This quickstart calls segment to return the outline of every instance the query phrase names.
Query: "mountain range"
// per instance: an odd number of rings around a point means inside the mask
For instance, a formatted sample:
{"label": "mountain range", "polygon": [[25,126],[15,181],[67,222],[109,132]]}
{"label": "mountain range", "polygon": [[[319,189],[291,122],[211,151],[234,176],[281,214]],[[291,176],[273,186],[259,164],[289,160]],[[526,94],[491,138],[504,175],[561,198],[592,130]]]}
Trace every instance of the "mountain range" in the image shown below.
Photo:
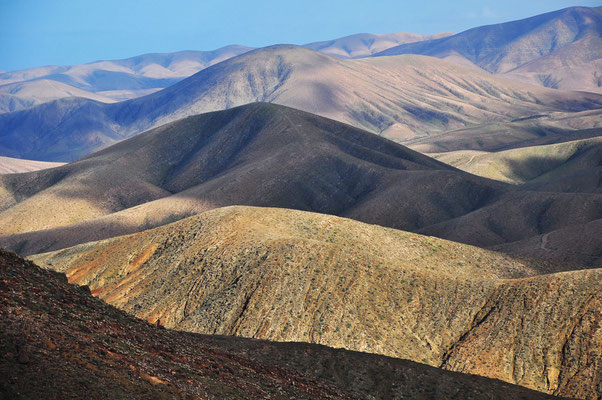
{"label": "mountain range", "polygon": [[[478,68],[516,80],[558,89],[587,91],[600,93],[602,85],[602,54],[598,49],[602,48],[602,25],[601,8],[573,7],[512,22],[474,28],[458,34],[444,33],[429,35],[402,32],[387,34],[359,34],[303,45],[308,48],[341,58],[359,58],[398,54],[421,54],[442,58],[467,66]],[[46,99],[72,96],[94,98],[104,101],[120,101],[142,96],[167,87],[207,67],[253,49],[236,44],[211,51],[188,51],[148,54],[120,60],[98,61],[86,64],[67,66],[48,66],[9,72],[0,71],[0,87],[14,83],[30,84],[38,80],[50,80],[64,84]],[[35,96],[12,98],[1,98],[0,112],[8,112],[30,107],[41,100]]]}
{"label": "mountain range", "polygon": [[[154,53],[118,60],[97,61],[81,65],[61,66],[48,66],[14,71],[10,72],[0,71],[0,92],[20,96],[0,98],[0,113],[16,111],[50,100],[69,97],[83,97],[105,102],[120,101],[142,96],[167,87],[212,65],[252,50],[252,48],[238,45],[232,45],[211,51],[183,51],[171,53]],[[346,58],[364,57],[400,44],[433,39],[451,35],[446,33],[431,35],[426,35],[402,32],[390,34],[358,34],[327,41],[311,43],[304,46],[334,56]],[[45,98],[37,94],[38,89],[43,91]],[[40,81],[46,86],[38,87]]]}
{"label": "mountain range", "polygon": [[[531,71],[540,58],[548,60],[544,70],[557,74],[567,67],[571,78],[583,83],[589,80],[575,73],[586,68],[596,75],[600,34],[600,8],[581,8],[577,7],[546,14],[528,19],[474,29],[454,35],[440,34],[429,37],[409,34],[375,35],[364,34],[305,45],[343,58],[372,56],[363,60],[338,61],[296,48],[283,46],[263,49],[225,63],[220,62],[253,50],[242,46],[230,46],[211,52],[187,52],[145,55],[123,60],[105,61],[70,67],[46,67],[0,74],[0,109],[7,111],[27,110],[0,116],[0,155],[48,161],[71,161],[149,128],[196,113],[217,110],[256,101],[272,101],[346,122],[409,145],[424,136],[455,131],[454,136],[471,133],[462,130],[485,124],[489,126],[564,111],[578,111],[600,107],[600,99],[591,95],[541,91],[521,82],[503,81],[474,69],[475,65],[510,79],[528,65]],[[216,64],[216,68],[196,75],[156,95],[111,105],[103,104],[132,97],[123,93],[135,90],[134,97],[163,89],[202,69]],[[457,62],[458,55],[469,61],[472,67],[455,63],[436,63],[432,58],[384,57],[380,55],[415,53],[445,58]],[[558,61],[565,67],[549,64],[552,57],[564,57],[571,61]],[[551,87],[590,90],[579,86],[547,84]],[[512,141],[512,135],[500,135],[497,128],[496,140]],[[389,47],[395,41],[406,44]],[[379,54],[375,49],[390,47]],[[162,110],[156,109],[158,102],[163,105]]]}
{"label": "mountain range", "polygon": [[508,122],[514,118],[559,111],[580,111],[602,107],[602,95],[577,92],[567,92],[515,83],[448,62],[422,56],[381,57],[356,60],[341,60],[303,47],[279,45],[252,51],[212,66],[172,86],[147,96],[119,103],[107,104],[80,98],[61,99],[17,112],[0,115],[0,155],[48,161],[70,161],[147,129],[191,115],[228,108],[257,101],[278,103],[345,122],[396,140],[413,139],[473,124],[494,121]]}
{"label": "mountain range", "polygon": [[50,66],[0,74],[0,398],[347,398],[556,398],[602,399],[602,95],[598,65],[602,59],[602,8],[574,7],[522,20],[476,28],[456,34],[361,34],[300,46],[282,44],[256,49],[233,45],[214,51],[155,54],[74,66]]}
{"label": "mountain range", "polygon": [[[82,97],[106,103],[121,101],[143,96],[168,87],[212,65],[252,50],[252,48],[238,45],[231,45],[212,51],[187,51],[147,54],[120,60],[97,61],[81,65],[61,66],[48,66],[8,72],[0,70],[0,113],[18,111],[45,102],[68,97]],[[328,41],[311,43],[304,46],[334,56],[346,58],[364,57],[400,44],[442,37],[450,34],[425,35],[409,33],[395,33],[393,34],[359,34]]]}
{"label": "mountain range", "polygon": [[[94,93],[102,99],[123,100],[151,93],[171,85],[203,69],[233,56],[241,54],[252,49],[244,46],[232,45],[212,51],[186,51],[171,53],[164,53],[146,54],[122,60],[98,61],[86,64],[67,66],[50,66],[0,73],[0,89],[8,84],[23,83],[34,83],[40,80],[50,80],[63,83],[63,87],[82,89],[77,93],[84,91]],[[89,97],[78,95],[70,95],[78,97]]]}

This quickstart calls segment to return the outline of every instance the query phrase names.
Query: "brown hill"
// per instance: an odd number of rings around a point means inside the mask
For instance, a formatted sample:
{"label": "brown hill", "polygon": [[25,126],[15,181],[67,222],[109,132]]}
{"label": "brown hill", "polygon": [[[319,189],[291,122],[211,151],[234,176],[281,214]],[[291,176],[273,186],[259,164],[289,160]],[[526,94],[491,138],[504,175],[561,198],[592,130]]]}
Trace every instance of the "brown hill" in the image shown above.
{"label": "brown hill", "polygon": [[579,111],[601,108],[602,95],[553,90],[496,78],[487,73],[429,57],[411,55],[350,60],[342,60],[304,47],[281,45],[252,51],[212,66],[170,87],[145,97],[108,105],[86,100],[59,100],[19,112],[0,115],[0,155],[54,161],[71,161],[150,128],[200,113],[219,110],[258,101],[281,104],[341,121],[399,141],[481,123],[496,121],[507,122],[514,118],[558,111]]}
{"label": "brown hill", "polygon": [[95,295],[137,316],[171,328],[215,334],[228,334],[282,341],[306,341],[355,350],[385,354],[470,373],[490,376],[550,393],[585,398],[599,397],[602,326],[602,270],[576,271],[543,275],[538,274],[557,270],[558,265],[526,262],[477,248],[331,216],[281,209],[230,207],[211,211],[142,233],[82,245],[33,258],[43,266],[66,272],[70,281],[89,285]]}
{"label": "brown hill", "polygon": [[196,116],[158,128],[62,167],[26,174],[0,176],[0,202],[3,210],[0,214],[0,235],[6,236],[73,225],[71,232],[37,233],[37,238],[9,237],[3,244],[24,254],[36,253],[87,241],[138,231],[212,208],[235,204],[285,207],[347,216],[368,222],[412,230],[463,215],[489,202],[505,190],[505,185],[470,175],[365,131],[304,112],[272,104],[254,104],[229,110]]}
{"label": "brown hill", "polygon": [[230,337],[208,336],[166,330],[136,319],[92,297],[86,289],[68,284],[62,275],[43,270],[11,253],[0,251],[0,352],[0,397],[15,399],[42,399],[58,397],[66,399],[96,398],[230,398],[261,399],[273,396],[298,399],[413,398],[503,399],[509,396],[518,399],[545,399],[547,395],[494,380],[446,371],[407,361],[301,343],[274,343]]}

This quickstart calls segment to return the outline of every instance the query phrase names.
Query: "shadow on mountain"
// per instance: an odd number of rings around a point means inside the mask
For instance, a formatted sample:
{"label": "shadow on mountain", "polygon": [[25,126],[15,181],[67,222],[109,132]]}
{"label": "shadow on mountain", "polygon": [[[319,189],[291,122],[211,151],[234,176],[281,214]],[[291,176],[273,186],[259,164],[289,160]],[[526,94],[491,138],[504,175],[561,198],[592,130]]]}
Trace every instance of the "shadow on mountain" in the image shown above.
{"label": "shadow on mountain", "polygon": [[[50,229],[104,217],[129,208],[137,230],[145,227],[144,218],[157,212],[162,218],[151,219],[153,226],[172,215],[191,215],[210,207],[237,205],[281,207],[339,215],[400,229],[412,230],[463,215],[492,201],[507,189],[507,185],[470,175],[375,135],[335,121],[278,105],[259,103],[228,110],[195,116],[158,128],[59,168],[14,176],[0,176],[5,191],[4,210],[0,215],[0,230],[5,236]],[[110,221],[120,234],[127,231],[119,221]],[[98,225],[86,230],[99,240]],[[176,198],[178,206],[168,213],[169,203]],[[37,250],[56,248],[45,243]],[[82,233],[80,240],[92,239]],[[49,240],[55,247],[60,244],[55,240]],[[103,230],[109,238],[111,230]],[[25,253],[25,247],[15,246]]]}

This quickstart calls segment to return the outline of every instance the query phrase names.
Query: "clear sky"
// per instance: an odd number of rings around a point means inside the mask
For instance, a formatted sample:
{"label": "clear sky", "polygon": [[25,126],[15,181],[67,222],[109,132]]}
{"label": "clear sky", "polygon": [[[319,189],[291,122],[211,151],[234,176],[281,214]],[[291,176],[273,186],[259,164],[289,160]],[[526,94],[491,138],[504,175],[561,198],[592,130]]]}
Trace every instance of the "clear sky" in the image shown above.
{"label": "clear sky", "polygon": [[442,31],[459,32],[476,26],[504,22],[576,5],[589,6],[601,6],[602,1],[582,0],[578,3],[562,0],[425,0],[418,1],[398,0],[248,0],[163,0],[0,0],[0,70],[12,70],[44,65],[78,64],[103,59],[125,58],[145,53],[187,50],[209,50],[230,44],[241,44],[256,47],[279,43],[303,44],[314,41],[325,40],[362,32],[378,33],[401,32],[433,33]]}

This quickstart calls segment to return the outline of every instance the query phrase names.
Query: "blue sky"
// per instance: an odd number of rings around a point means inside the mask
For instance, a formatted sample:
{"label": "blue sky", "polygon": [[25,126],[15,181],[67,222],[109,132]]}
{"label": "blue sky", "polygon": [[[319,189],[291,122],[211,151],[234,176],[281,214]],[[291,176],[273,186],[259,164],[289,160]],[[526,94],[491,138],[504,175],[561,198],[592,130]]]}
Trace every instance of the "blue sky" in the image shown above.
{"label": "blue sky", "polygon": [[240,44],[257,47],[278,43],[301,44],[363,32],[379,33],[400,32],[434,33],[444,31],[458,32],[477,26],[519,19],[575,5],[590,6],[602,5],[601,1],[582,0],[578,3],[561,0],[433,0],[412,1],[394,0],[306,0],[302,1],[262,0],[247,1],[167,0],[159,2],[147,0],[0,0],[0,70],[12,70],[44,65],[77,64],[102,59],[124,58],[150,52],[168,52],[182,50],[209,50],[230,44]]}

